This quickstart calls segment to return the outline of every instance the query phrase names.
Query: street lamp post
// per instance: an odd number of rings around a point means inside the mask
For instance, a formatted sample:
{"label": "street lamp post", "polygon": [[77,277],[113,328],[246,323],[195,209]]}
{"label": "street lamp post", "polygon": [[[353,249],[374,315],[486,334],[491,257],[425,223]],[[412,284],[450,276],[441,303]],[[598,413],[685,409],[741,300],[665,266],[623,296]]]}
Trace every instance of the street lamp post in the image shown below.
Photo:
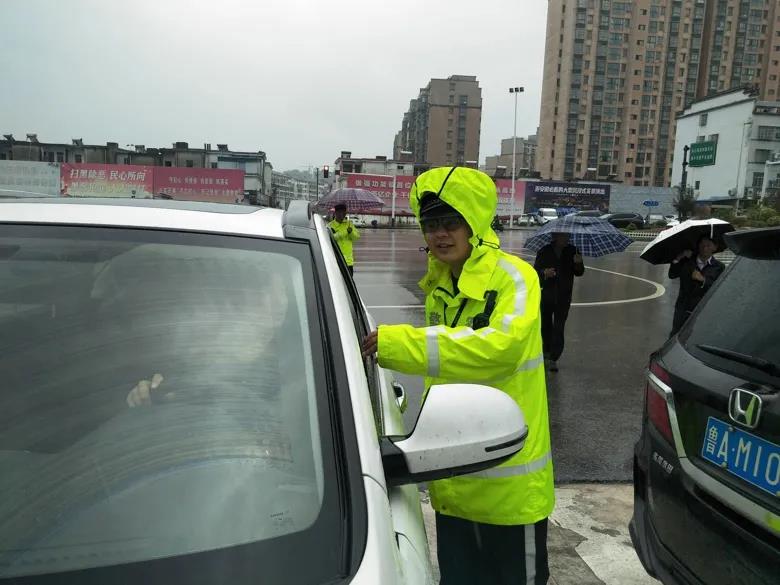
{"label": "street lamp post", "polygon": [[[687,168],[689,164],[688,159],[688,155],[690,150],[690,146],[686,144],[683,149],[682,172],[680,186],[680,192],[679,201],[685,201],[687,198]],[[680,220],[687,219],[684,212],[678,210],[678,216]]]}
{"label": "street lamp post", "polygon": [[681,184],[680,188],[683,195],[685,195],[686,190],[687,186],[687,168],[689,164],[688,159],[688,154],[690,150],[690,146],[685,145],[683,149],[682,171],[681,180]]}
{"label": "street lamp post", "polygon": [[510,214],[509,228],[511,229],[513,226],[515,203],[516,164],[516,142],[517,108],[517,100],[518,94],[524,91],[524,87],[509,87],[509,93],[514,95],[514,112],[513,135],[512,171]]}

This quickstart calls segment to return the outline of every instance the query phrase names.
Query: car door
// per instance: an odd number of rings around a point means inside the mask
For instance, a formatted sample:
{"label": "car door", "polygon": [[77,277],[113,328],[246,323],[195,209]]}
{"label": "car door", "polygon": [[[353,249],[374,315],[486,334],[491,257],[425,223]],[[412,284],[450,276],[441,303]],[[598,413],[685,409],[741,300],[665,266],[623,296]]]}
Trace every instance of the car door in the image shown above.
{"label": "car door", "polygon": [[[414,484],[403,486],[385,486],[391,512],[401,566],[406,584],[412,585],[433,583],[433,576],[418,487]],[[377,442],[384,436],[399,436],[409,434],[404,427],[401,405],[404,395],[402,387],[396,383],[391,373],[378,365],[374,359],[367,359],[364,363],[377,430]],[[349,274],[346,265],[336,246],[334,251],[339,259],[342,277],[349,293],[352,313],[356,333],[361,339],[377,326],[366,310],[353,279]]]}

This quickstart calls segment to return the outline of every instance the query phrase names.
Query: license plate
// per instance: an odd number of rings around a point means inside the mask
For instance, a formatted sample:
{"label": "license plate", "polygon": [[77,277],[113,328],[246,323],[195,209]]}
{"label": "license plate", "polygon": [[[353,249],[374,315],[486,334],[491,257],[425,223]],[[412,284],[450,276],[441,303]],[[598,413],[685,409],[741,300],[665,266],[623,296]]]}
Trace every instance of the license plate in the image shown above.
{"label": "license plate", "polygon": [[709,417],[701,453],[704,459],[724,469],[754,486],[780,498],[780,446],[770,442],[713,417]]}

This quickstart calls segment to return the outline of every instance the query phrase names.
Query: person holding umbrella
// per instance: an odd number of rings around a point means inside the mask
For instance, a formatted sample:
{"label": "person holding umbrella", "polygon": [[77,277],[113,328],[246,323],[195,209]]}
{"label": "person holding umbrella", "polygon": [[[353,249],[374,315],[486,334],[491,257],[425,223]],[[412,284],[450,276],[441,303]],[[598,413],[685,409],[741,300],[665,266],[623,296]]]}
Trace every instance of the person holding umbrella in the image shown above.
{"label": "person holding umbrella", "polygon": [[569,215],[549,222],[524,244],[526,248],[537,253],[535,264],[542,287],[541,313],[542,317],[542,332],[546,363],[551,371],[558,371],[557,361],[561,356],[564,346],[564,328],[571,303],[574,277],[585,274],[582,256],[597,257],[624,251],[633,241],[606,221],[595,217]]}
{"label": "person holding umbrella", "polygon": [[552,242],[538,251],[533,267],[538,271],[542,289],[541,302],[542,332],[545,360],[550,370],[554,372],[558,371],[557,362],[564,350],[564,328],[571,304],[574,276],[581,277],[585,271],[583,259],[576,247],[570,244],[570,234],[563,232],[557,232],[552,234]]}
{"label": "person holding umbrella", "polygon": [[726,246],[723,235],[735,230],[731,224],[723,220],[713,218],[702,220],[687,220],[674,227],[664,230],[646,246],[640,257],[653,265],[670,264],[668,275],[671,279],[680,279],[680,287],[675,306],[672,330],[669,337],[676,335],[690,314],[725,268],[723,264],[714,258],[713,254],[723,251]]}
{"label": "person holding umbrella", "polygon": [[718,277],[723,273],[725,266],[713,256],[717,249],[717,245],[712,237],[708,235],[702,235],[699,239],[696,246],[697,255],[694,259],[694,252],[689,249],[684,250],[671,262],[668,274],[670,279],[680,279],[680,286],[675,308],[673,320],[673,327],[669,337],[676,335],[688,317]]}
{"label": "person holding umbrella", "polygon": [[354,276],[354,261],[353,242],[359,239],[360,235],[357,229],[352,222],[346,219],[347,213],[347,205],[343,203],[339,203],[334,206],[335,215],[334,219],[328,225],[345,259],[350,275]]}

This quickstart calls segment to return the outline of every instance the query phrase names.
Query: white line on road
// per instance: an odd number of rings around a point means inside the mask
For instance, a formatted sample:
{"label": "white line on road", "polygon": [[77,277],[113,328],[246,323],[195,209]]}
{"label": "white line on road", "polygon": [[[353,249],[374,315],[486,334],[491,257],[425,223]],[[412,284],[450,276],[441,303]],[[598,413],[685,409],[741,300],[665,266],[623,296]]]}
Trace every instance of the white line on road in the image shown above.
{"label": "white line on road", "polygon": [[[631,303],[652,300],[660,297],[664,295],[666,291],[665,287],[659,283],[643,278],[614,271],[590,267],[588,269],[612,274],[640,281],[652,285],[655,289],[654,293],[646,296],[628,299],[623,299],[603,301],[572,303],[571,307],[586,307],[610,305]],[[378,305],[368,306],[368,309],[420,309],[424,308],[424,304],[417,304],[415,305]]]}

